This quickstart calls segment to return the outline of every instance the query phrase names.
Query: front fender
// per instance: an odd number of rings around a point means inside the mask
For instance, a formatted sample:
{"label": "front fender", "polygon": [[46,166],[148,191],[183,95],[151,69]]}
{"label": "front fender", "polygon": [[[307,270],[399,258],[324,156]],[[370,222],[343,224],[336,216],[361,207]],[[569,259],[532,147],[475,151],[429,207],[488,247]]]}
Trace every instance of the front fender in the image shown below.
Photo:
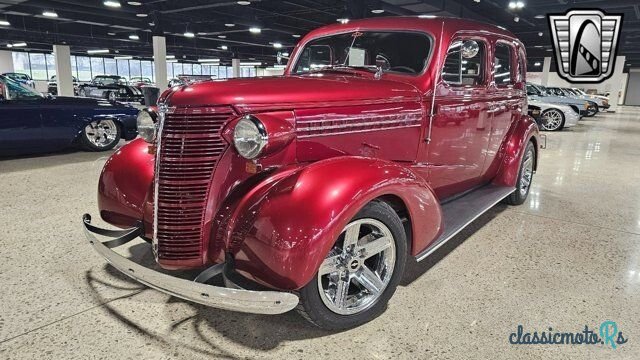
{"label": "front fender", "polygon": [[534,172],[537,168],[538,154],[540,141],[539,138],[539,131],[538,126],[534,119],[527,115],[522,115],[519,121],[515,122],[509,136],[503,146],[504,155],[502,165],[496,177],[494,178],[493,183],[497,185],[515,187],[517,182],[521,160],[525,149],[529,141],[533,141],[536,149],[536,162],[534,165]]}
{"label": "front fender", "polygon": [[233,206],[223,206],[229,213],[228,220],[218,223],[222,234],[211,244],[225,242],[225,247],[234,257],[237,272],[269,287],[285,290],[297,289],[307,284],[314,276],[323,260],[346,225],[362,207],[372,200],[384,196],[392,196],[402,201],[411,220],[411,230],[413,241],[411,248],[413,255],[421,250],[439,234],[442,227],[441,210],[436,198],[426,182],[405,167],[394,163],[376,159],[353,157],[337,157],[294,168],[290,168],[274,174],[258,184]]}

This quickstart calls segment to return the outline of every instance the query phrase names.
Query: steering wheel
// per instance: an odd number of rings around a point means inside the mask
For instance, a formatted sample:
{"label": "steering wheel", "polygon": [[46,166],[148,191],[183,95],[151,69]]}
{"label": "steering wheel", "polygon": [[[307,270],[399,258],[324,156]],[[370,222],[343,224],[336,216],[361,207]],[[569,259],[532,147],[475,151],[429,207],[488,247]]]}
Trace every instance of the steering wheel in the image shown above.
{"label": "steering wheel", "polygon": [[395,66],[390,68],[390,71],[395,71],[409,73],[414,74],[418,73],[414,69],[406,66]]}

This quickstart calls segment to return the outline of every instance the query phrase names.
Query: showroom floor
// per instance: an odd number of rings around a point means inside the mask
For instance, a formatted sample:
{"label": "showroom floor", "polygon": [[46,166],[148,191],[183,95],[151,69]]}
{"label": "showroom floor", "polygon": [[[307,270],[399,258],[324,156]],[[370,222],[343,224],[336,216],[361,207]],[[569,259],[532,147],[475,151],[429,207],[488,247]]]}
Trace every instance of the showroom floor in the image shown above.
{"label": "showroom floor", "polygon": [[[372,359],[395,358],[491,359],[544,358],[640,358],[640,113],[637,108],[622,108],[615,114],[606,114],[582,121],[578,127],[558,133],[548,133],[548,148],[541,153],[540,165],[528,203],[519,207],[497,206],[424,263],[409,265],[409,270],[385,314],[365,326],[341,333],[328,333],[312,328],[294,312],[280,316],[261,316],[219,311],[172,298],[123,278],[86,244],[79,220],[84,212],[96,213],[96,186],[98,174],[108,155],[82,152],[0,161],[0,250],[3,259],[0,264],[0,359],[107,358],[111,359],[314,358]],[[509,345],[509,336],[521,324],[525,330],[579,332],[587,325],[594,330],[605,320],[614,320],[629,342],[614,350],[609,347],[578,345]],[[149,262],[148,245],[138,242],[127,250],[134,257]]]}

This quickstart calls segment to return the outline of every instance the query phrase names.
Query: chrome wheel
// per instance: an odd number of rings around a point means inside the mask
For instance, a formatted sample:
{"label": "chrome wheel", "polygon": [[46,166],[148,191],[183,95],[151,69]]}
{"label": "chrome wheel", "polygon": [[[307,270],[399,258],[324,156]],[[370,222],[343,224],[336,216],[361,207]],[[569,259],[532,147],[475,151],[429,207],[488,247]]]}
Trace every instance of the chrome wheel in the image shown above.
{"label": "chrome wheel", "polygon": [[87,125],[84,130],[87,140],[98,148],[104,148],[110,146],[116,139],[118,135],[118,131],[117,126],[112,120],[100,120],[98,121],[94,121]]}
{"label": "chrome wheel", "polygon": [[519,184],[519,189],[520,193],[524,198],[528,194],[529,188],[531,184],[533,175],[533,171],[534,155],[533,150],[529,149],[525,154],[524,162],[523,160],[522,167]]}
{"label": "chrome wheel", "polygon": [[542,116],[542,120],[541,124],[543,130],[554,131],[560,129],[562,125],[563,121],[563,116],[560,111],[553,109],[545,112]]}
{"label": "chrome wheel", "polygon": [[371,307],[380,297],[389,283],[392,276],[396,260],[396,246],[392,233],[386,225],[376,219],[367,218],[355,220],[347,225],[319,269],[317,278],[320,297],[328,309],[335,313],[343,315],[355,314]]}

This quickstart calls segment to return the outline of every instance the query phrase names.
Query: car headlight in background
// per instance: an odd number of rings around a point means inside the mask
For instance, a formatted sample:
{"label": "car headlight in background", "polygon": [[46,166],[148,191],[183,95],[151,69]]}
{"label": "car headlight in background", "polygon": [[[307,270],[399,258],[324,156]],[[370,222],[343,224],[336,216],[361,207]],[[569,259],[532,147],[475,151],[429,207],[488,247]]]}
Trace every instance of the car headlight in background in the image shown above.
{"label": "car headlight in background", "polygon": [[239,120],[234,129],[233,136],[234,145],[240,155],[248,159],[252,159],[256,158],[267,144],[268,140],[268,136],[264,126],[257,118],[248,115]]}
{"label": "car headlight in background", "polygon": [[139,136],[149,143],[154,142],[156,136],[157,130],[157,121],[156,123],[157,115],[153,110],[149,109],[144,109],[138,112],[137,119],[137,128]]}

